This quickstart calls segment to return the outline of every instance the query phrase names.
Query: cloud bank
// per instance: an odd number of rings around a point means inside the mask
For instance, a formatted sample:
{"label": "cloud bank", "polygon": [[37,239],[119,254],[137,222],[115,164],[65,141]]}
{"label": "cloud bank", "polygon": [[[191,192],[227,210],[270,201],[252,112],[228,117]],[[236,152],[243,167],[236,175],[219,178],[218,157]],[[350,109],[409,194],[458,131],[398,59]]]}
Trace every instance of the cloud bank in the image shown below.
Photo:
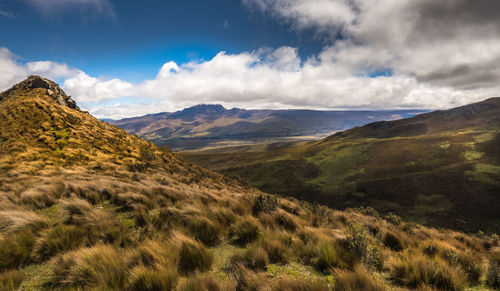
{"label": "cloud bank", "polygon": [[169,62],[162,65],[154,79],[133,83],[118,79],[102,79],[66,65],[45,61],[22,64],[8,49],[0,49],[0,89],[5,89],[28,74],[35,73],[49,77],[65,79],[63,89],[85,108],[98,117],[119,118],[164,111],[172,111],[200,103],[220,103],[228,107],[263,108],[364,109],[414,108],[441,109],[467,104],[500,95],[500,66],[500,22],[495,15],[500,5],[487,0],[423,0],[419,1],[403,0],[272,0],[243,0],[246,5],[300,31],[313,29],[328,42],[320,54],[301,60],[295,47],[284,47],[273,49],[268,48],[236,54],[221,52],[211,59],[180,64]]}

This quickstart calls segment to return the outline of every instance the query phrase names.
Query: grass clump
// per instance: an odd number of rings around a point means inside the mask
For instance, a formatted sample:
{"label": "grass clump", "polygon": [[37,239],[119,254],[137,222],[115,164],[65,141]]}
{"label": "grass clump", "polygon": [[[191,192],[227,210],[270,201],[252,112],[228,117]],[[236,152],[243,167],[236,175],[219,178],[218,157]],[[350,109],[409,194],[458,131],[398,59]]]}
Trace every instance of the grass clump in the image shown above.
{"label": "grass clump", "polygon": [[197,275],[195,276],[187,278],[189,279],[178,289],[181,291],[218,291],[222,290],[222,289],[218,281],[214,278],[209,276]]}
{"label": "grass clump", "polygon": [[288,246],[284,244],[281,240],[277,239],[263,239],[258,241],[257,245],[261,247],[266,252],[270,262],[277,264],[287,264],[289,261],[289,255]]}
{"label": "grass clump", "polygon": [[9,270],[4,272],[0,273],[0,290],[17,290],[22,282],[24,277],[23,273],[21,271],[17,270]]}
{"label": "grass clump", "polygon": [[196,239],[197,239],[204,243],[204,244],[209,246],[213,246],[220,242],[220,238],[222,231],[220,225],[212,222],[207,219],[195,219],[191,222],[190,229]]}
{"label": "grass clump", "polygon": [[373,277],[368,271],[358,265],[353,271],[345,270],[335,270],[335,282],[334,291],[352,291],[356,290],[373,291],[382,291],[386,290],[385,286],[383,283],[376,280]]}
{"label": "grass clump", "polygon": [[182,272],[187,273],[191,273],[196,271],[203,272],[210,270],[214,259],[212,253],[204,246],[187,242],[183,242],[180,249],[179,258],[179,268]]}
{"label": "grass clump", "polygon": [[18,268],[29,263],[30,263],[30,257],[33,246],[35,242],[34,235],[29,231],[24,231],[15,234],[11,234],[6,236],[0,240],[0,270],[4,270],[9,269]]}
{"label": "grass clump", "polygon": [[237,244],[243,246],[256,240],[260,233],[259,224],[252,218],[250,217],[237,222],[231,226],[229,231],[229,235],[232,241]]}
{"label": "grass clump", "polygon": [[325,273],[330,271],[334,267],[344,267],[345,265],[344,261],[341,258],[334,244],[330,242],[321,242],[319,245],[319,255],[316,261],[316,267],[321,271]]}
{"label": "grass clump", "polygon": [[45,260],[57,254],[80,247],[85,243],[87,234],[85,229],[72,225],[63,225],[61,224],[43,233],[36,243],[34,248],[34,252],[38,260]]}
{"label": "grass clump", "polygon": [[466,283],[466,276],[462,270],[458,267],[448,265],[445,261],[439,258],[431,259],[426,256],[419,253],[412,253],[408,252],[401,257],[393,260],[390,264],[391,275],[394,280],[400,284],[408,287],[415,288],[423,284],[432,286],[439,289],[452,290],[462,290]]}
{"label": "grass clump", "polygon": [[399,251],[403,250],[404,246],[404,242],[402,238],[397,234],[396,233],[391,231],[387,231],[383,237],[383,242],[385,246],[395,251]]}
{"label": "grass clump", "polygon": [[269,263],[269,258],[267,252],[262,247],[256,246],[251,246],[245,250],[245,252],[241,255],[236,255],[231,258],[231,261],[233,265],[240,263],[244,265],[244,266],[253,270],[262,270],[262,271],[266,270]]}
{"label": "grass clump", "polygon": [[298,227],[296,222],[287,214],[283,213],[279,213],[275,215],[274,220],[275,223],[284,229],[289,231],[294,232],[297,228]]}
{"label": "grass clump", "polygon": [[177,272],[170,270],[155,270],[142,266],[138,266],[131,270],[130,274],[130,278],[129,289],[135,291],[144,291],[167,290],[173,290],[177,285],[179,278]]}
{"label": "grass clump", "polygon": [[52,269],[55,275],[54,285],[63,288],[82,288],[123,289],[125,285],[127,276],[126,271],[126,266],[122,260],[120,254],[113,247],[106,245],[101,245],[93,247],[81,249],[67,253],[55,259],[52,263]]}
{"label": "grass clump", "polygon": [[491,287],[496,289],[500,289],[500,251],[497,251],[492,254],[489,264],[488,269],[486,276],[486,284]]}

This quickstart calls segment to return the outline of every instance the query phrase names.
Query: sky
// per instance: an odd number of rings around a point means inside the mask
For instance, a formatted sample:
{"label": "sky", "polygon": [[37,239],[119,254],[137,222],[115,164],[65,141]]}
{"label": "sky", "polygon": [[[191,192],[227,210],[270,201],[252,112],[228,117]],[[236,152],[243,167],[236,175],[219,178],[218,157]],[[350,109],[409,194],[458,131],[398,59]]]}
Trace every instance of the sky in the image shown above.
{"label": "sky", "polygon": [[34,73],[54,80],[86,110],[98,117],[114,119],[175,110],[201,103],[218,103],[227,107],[258,108],[359,109],[445,109],[483,100],[500,94],[500,32],[500,1],[484,0],[215,0],[151,1],[109,0],[0,0],[0,90],[4,90]]}

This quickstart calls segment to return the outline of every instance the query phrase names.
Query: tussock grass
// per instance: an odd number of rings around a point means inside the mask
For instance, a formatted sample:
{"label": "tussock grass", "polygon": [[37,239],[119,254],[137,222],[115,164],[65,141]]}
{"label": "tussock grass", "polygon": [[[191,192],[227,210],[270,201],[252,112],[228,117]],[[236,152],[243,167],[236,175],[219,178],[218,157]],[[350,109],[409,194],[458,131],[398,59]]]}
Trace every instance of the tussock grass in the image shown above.
{"label": "tussock grass", "polygon": [[129,290],[138,291],[174,290],[178,283],[179,277],[176,271],[169,270],[165,269],[155,270],[142,266],[138,266],[130,271],[130,277]]}
{"label": "tussock grass", "polygon": [[407,251],[401,258],[393,258],[389,263],[391,271],[391,275],[396,281],[402,285],[415,288],[422,284],[431,285],[439,289],[454,290],[462,290],[466,284],[466,276],[462,269],[455,266],[451,266],[441,259],[436,259],[432,260],[418,252],[411,252]]}
{"label": "tussock grass", "polygon": [[73,287],[96,287],[100,286],[112,289],[123,289],[126,283],[127,276],[125,263],[122,260],[122,256],[117,250],[110,246],[104,245],[100,245],[94,247],[81,249],[67,253],[57,258],[52,261],[52,268],[55,274],[54,285],[64,288]]}
{"label": "tussock grass", "polygon": [[179,287],[179,291],[214,291],[233,290],[228,286],[221,286],[220,281],[215,278],[211,276],[203,275],[198,275],[191,277],[189,277],[186,282]]}
{"label": "tussock grass", "polygon": [[37,241],[34,247],[34,253],[37,260],[42,261],[47,259],[59,253],[62,253],[79,247],[85,244],[87,240],[87,231],[83,228],[72,225],[62,225],[62,224],[49,229],[45,230]]}
{"label": "tussock grass", "polygon": [[209,270],[212,266],[213,260],[214,260],[213,255],[207,248],[201,245],[193,243],[187,242],[183,242],[179,254],[179,268],[181,272],[187,273],[191,273],[196,271],[205,272]]}
{"label": "tussock grass", "polygon": [[231,226],[229,230],[229,236],[232,241],[237,244],[243,246],[254,241],[259,237],[260,231],[259,223],[255,219],[251,217],[244,217]]}
{"label": "tussock grass", "polygon": [[207,219],[195,218],[190,223],[189,227],[195,238],[202,242],[208,246],[213,246],[220,242],[220,238],[222,234],[222,227],[217,223],[215,223]]}
{"label": "tussock grass", "polygon": [[335,284],[334,291],[354,291],[358,290],[371,291],[385,291],[386,289],[385,285],[381,282],[377,281],[367,270],[359,266],[356,266],[353,271],[343,270],[336,269],[335,273]]}
{"label": "tussock grass", "polygon": [[8,270],[10,271],[5,271],[0,273],[0,290],[17,290],[22,282],[24,276],[22,272],[18,270]]}
{"label": "tussock grass", "polygon": [[37,232],[49,226],[49,224],[47,219],[31,211],[13,210],[5,210],[0,212],[0,234],[6,234],[29,230],[35,232]]}
{"label": "tussock grass", "polygon": [[35,237],[32,232],[28,231],[17,232],[17,233],[8,235],[1,239],[0,240],[0,270],[4,270],[9,269],[18,268],[31,262],[31,251],[35,242]]}

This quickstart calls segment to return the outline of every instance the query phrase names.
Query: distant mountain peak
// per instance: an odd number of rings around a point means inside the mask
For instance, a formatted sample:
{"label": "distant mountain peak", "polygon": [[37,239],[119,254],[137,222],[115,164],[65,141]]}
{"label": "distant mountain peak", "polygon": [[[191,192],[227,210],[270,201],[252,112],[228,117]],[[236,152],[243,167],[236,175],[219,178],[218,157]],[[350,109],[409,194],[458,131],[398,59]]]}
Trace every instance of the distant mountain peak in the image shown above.
{"label": "distant mountain peak", "polygon": [[223,114],[227,112],[228,110],[223,106],[219,104],[199,104],[197,105],[183,109],[184,110],[174,113],[174,114],[178,116],[189,116],[193,117],[199,115],[210,115],[210,116],[214,115]]}
{"label": "distant mountain peak", "polygon": [[58,84],[50,80],[37,75],[32,75],[23,81],[15,85],[11,88],[1,93],[0,94],[0,101],[4,100],[12,94],[21,90],[26,90],[30,91],[39,88],[46,89],[46,94],[53,99],[59,104],[67,107],[73,109],[80,110],[75,101],[69,96],[60,88]]}

